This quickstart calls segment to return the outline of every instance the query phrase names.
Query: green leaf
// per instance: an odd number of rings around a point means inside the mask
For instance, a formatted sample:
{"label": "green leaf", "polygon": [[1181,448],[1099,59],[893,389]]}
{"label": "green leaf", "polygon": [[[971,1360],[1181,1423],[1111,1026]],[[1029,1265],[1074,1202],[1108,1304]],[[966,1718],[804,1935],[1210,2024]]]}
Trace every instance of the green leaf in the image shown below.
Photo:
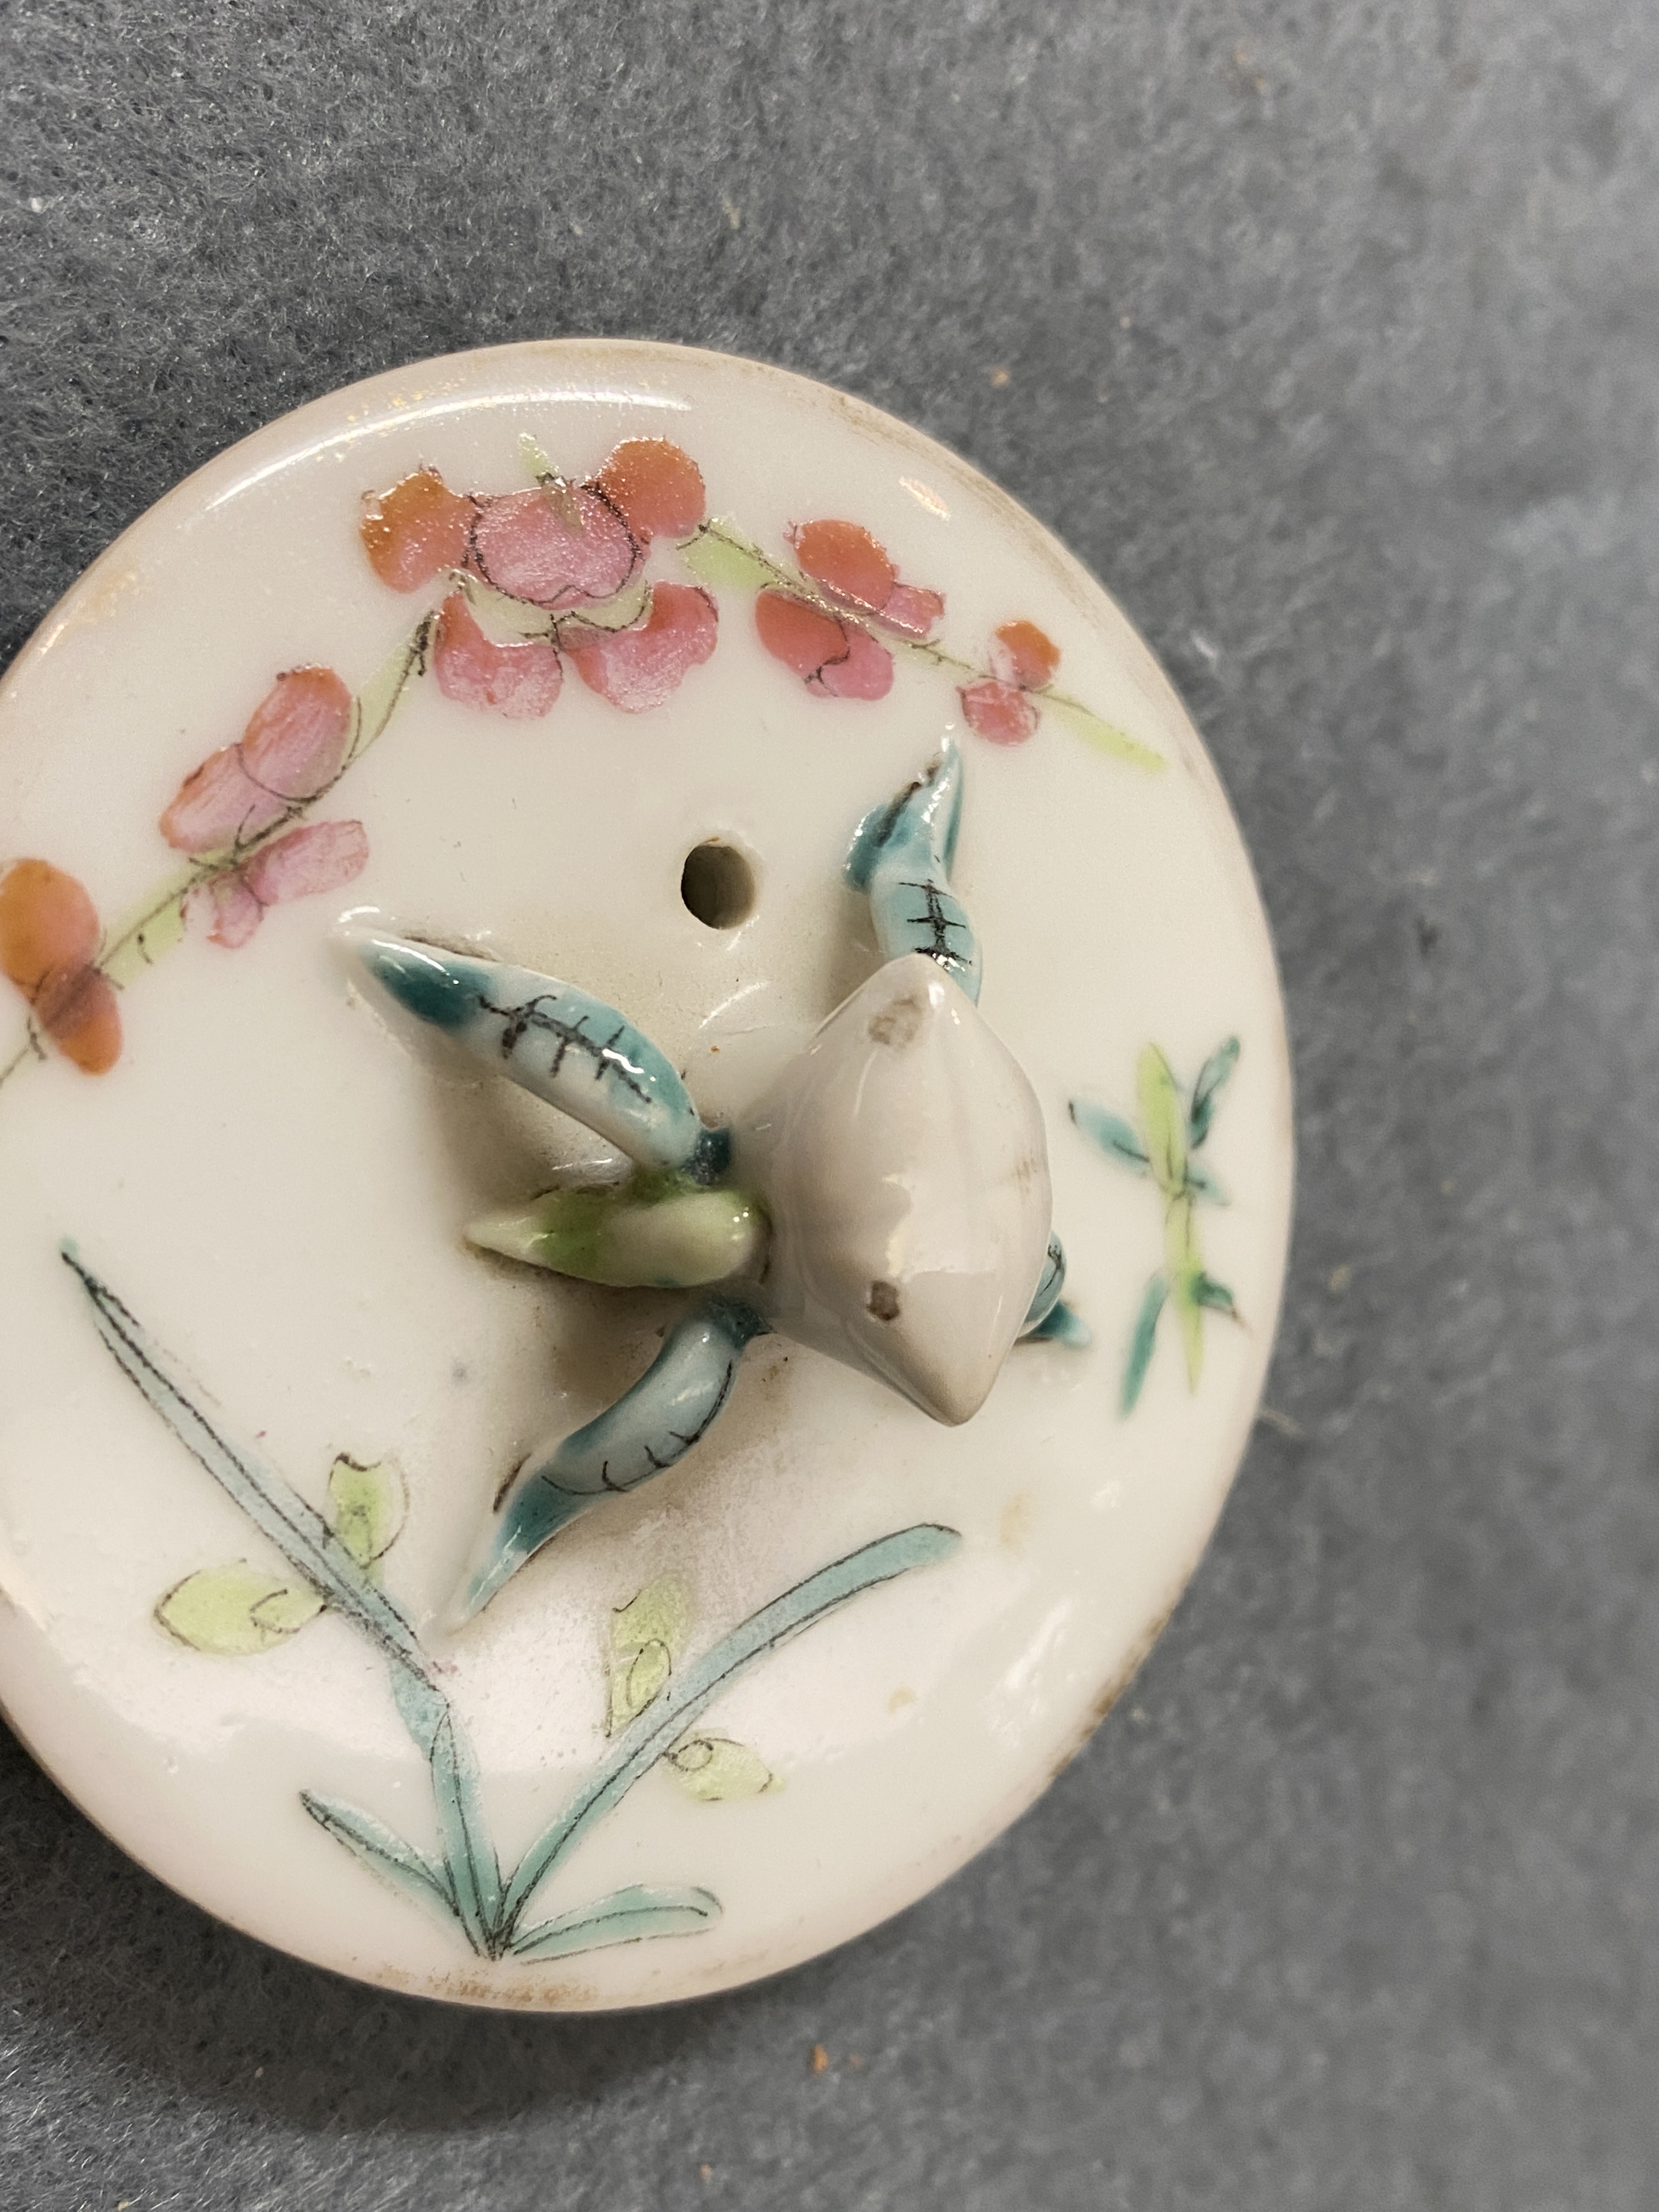
{"label": "green leaf", "polygon": [[667,1753],[665,1762],[680,1786],[691,1796],[706,1803],[756,1796],[775,1785],[775,1777],[755,1752],[727,1737],[699,1735],[689,1738]]}
{"label": "green leaf", "polygon": [[526,472],[534,483],[540,483],[550,478],[556,478],[558,473],[547,453],[532,434],[521,432],[517,441],[520,462]]}
{"label": "green leaf", "polygon": [[510,1945],[511,1954],[521,1960],[556,1958],[599,1948],[655,1937],[699,1933],[720,1917],[721,1907],[712,1892],[699,1887],[670,1888],[629,1886],[592,1904],[560,1915],[523,1931]]}
{"label": "green leaf", "polygon": [[1121,1391],[1121,1414],[1127,1416],[1137,1404],[1155,1346],[1157,1328],[1169,1290],[1164,1274],[1158,1273],[1149,1279],[1131,1339]]}
{"label": "green leaf", "polygon": [[1200,1272],[1194,1280],[1194,1295],[1197,1304],[1206,1310],[1217,1311],[1234,1319],[1239,1318],[1233,1292],[1229,1287]]}
{"label": "green leaf", "polygon": [[234,1443],[211,1423],[189,1394],[184,1371],[112,1291],[84,1265],[72,1240],[64,1240],[59,1253],[86,1292],[97,1329],[117,1363],[190,1453],[302,1577],[334,1605],[352,1617],[387,1656],[416,1679],[426,1682],[428,1661],[410,1621],[398,1607],[367,1577],[321,1516],[247,1447]]}
{"label": "green leaf", "polygon": [[876,1540],[817,1571],[757,1611],[679,1674],[666,1692],[628,1727],[605,1759],[523,1856],[507,1888],[501,1924],[510,1937],[533,1894],[582,1838],[686,1734],[689,1728],[728,1683],[769,1652],[869,1589],[950,1557],[962,1544],[958,1531],[921,1522]]}
{"label": "green leaf", "polygon": [[762,551],[728,520],[715,518],[703,523],[694,536],[678,548],[683,564],[697,581],[710,586],[758,590],[777,580],[776,572]]}
{"label": "green leaf", "polygon": [[375,1818],[342,1802],[302,1790],[300,1800],[309,1816],[392,1887],[437,1910],[452,1921],[459,1917],[452,1890],[441,1869]]}
{"label": "green leaf", "polygon": [[574,647],[580,645],[582,631],[609,632],[627,629],[641,621],[650,611],[651,590],[642,572],[638,572],[620,592],[607,601],[581,607],[580,614],[567,617],[560,627],[560,641]]}
{"label": "green leaf", "polygon": [[671,1679],[673,1662],[683,1645],[691,1621],[690,1594],[679,1578],[669,1574],[655,1580],[611,1615],[610,1663],[611,1684],[607,1732],[613,1734],[624,1728],[662,1692]]}
{"label": "green leaf", "polygon": [[1137,1172],[1146,1172],[1149,1166],[1147,1151],[1127,1121],[1089,1101],[1073,1100],[1070,1106],[1071,1117],[1079,1129],[1108,1154]]}
{"label": "green leaf", "polygon": [[389,1457],[366,1466],[343,1454],[335,1459],[328,1479],[329,1518],[336,1534],[359,1566],[367,1569],[385,1553],[402,1529],[406,1512],[406,1489],[396,1461]]}
{"label": "green leaf", "polygon": [[154,1611],[158,1623],[173,1638],[196,1650],[216,1656],[252,1656],[274,1648],[323,1610],[323,1596],[307,1585],[290,1586],[265,1570],[240,1561],[191,1574],[162,1597]]}
{"label": "green leaf", "polygon": [[1175,1277],[1170,1285],[1170,1297],[1181,1329],[1189,1391],[1195,1391],[1201,1376],[1204,1354],[1203,1307],[1197,1287],[1203,1279],[1201,1270],[1191,1266]]}
{"label": "green leaf", "polygon": [[1138,1062],[1137,1083],[1143,1133],[1151,1173],[1161,1190],[1172,1200],[1179,1197],[1185,1188],[1187,1155],[1186,1115],[1174,1075],[1164,1055],[1156,1045],[1147,1045]]}
{"label": "green leaf", "polygon": [[1088,744],[1103,753],[1150,773],[1162,772],[1166,764],[1164,757],[1064,693],[1041,689],[1032,695]]}
{"label": "green leaf", "polygon": [[1194,1085],[1188,1119],[1190,1145],[1195,1149],[1202,1146],[1209,1133],[1218,1097],[1239,1058],[1241,1048],[1237,1036],[1227,1038],[1206,1060]]}
{"label": "green leaf", "polygon": [[499,591],[468,573],[460,574],[460,587],[471,609],[484,621],[489,629],[520,638],[549,639],[553,631],[553,622],[545,610]]}

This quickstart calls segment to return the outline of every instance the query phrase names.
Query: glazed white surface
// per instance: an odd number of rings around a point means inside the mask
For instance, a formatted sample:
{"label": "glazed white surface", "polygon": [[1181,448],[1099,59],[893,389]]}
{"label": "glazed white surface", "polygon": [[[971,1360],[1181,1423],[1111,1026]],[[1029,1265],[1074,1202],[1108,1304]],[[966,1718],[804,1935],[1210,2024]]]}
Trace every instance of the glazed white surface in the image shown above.
{"label": "glazed white surface", "polygon": [[[975,655],[997,623],[1029,616],[1061,647],[1064,685],[1170,762],[1152,777],[1091,750],[1049,715],[1027,745],[994,748],[966,729],[950,681],[903,660],[881,702],[820,700],[760,648],[744,591],[721,590],[719,650],[661,708],[626,716],[572,680],[544,721],[497,721],[420,687],[327,806],[366,823],[372,857],[349,891],[276,908],[243,950],[188,940],[125,994],[125,1052],[104,1078],[48,1063],[0,1090],[0,1699],[23,1737],[89,1815],[166,1881],[264,1940],[341,1971],[438,1996],[545,2007],[614,2006],[697,1994],[784,1966],[858,1933],[946,1875],[1024,1808],[1083,1739],[1175,1602],[1214,1522],[1249,1428],[1277,1309],[1291,1193],[1288,1070],[1273,960],[1247,860],[1213,773],[1172,691],[1115,605],[1056,544],[961,461],[868,408],[775,371],[665,348],[572,341],[458,356],[353,387],[270,427],[198,473],[126,534],[54,611],[0,691],[0,857],[49,856],[116,916],[167,869],[155,819],[188,769],[239,732],[278,670],[316,660],[364,682],[419,611],[372,574],[356,535],[361,495],[430,462],[458,489],[517,489],[524,431],[581,476],[623,435],[672,436],[699,460],[713,512],[781,554],[790,524],[827,514],[863,522],[909,579],[945,592],[945,637]],[[677,1470],[573,1525],[441,1654],[504,1850],[520,1848],[603,1754],[610,1613],[667,1571],[693,1596],[692,1654],[800,1578],[878,1535],[928,1520],[963,1532],[955,1558],[866,1595],[753,1668],[708,1716],[767,1761],[781,1788],[711,1806],[648,1774],[549,1885],[550,1912],[629,1882],[701,1883],[724,1908],[708,1930],[538,1966],[471,1959],[453,1929],[377,1883],[301,1811],[301,1787],[346,1797],[429,1843],[430,1790],[372,1650],[333,1617],[261,1657],[216,1660],[170,1641],[151,1618],[159,1596],[196,1567],[272,1555],[108,1360],[57,1248],[65,1236],[191,1370],[224,1419],[315,1501],[336,1453],[400,1460],[410,1506],[386,1582],[422,1623],[436,1620],[504,1475],[531,1449],[593,1413],[643,1367],[678,1300],[568,1284],[470,1250],[464,1223],[526,1197],[592,1142],[549,1110],[411,1046],[349,989],[330,934],[346,913],[479,945],[611,999],[683,1067],[704,1112],[736,1109],[877,961],[866,908],[838,876],[857,819],[922,767],[947,731],[963,746],[968,793],[955,880],[984,946],[983,1011],[1041,1102],[1068,1287],[1094,1345],[1021,1345],[971,1423],[946,1429],[866,1377],[778,1339],[752,1347],[724,1419]],[[1185,1080],[1232,1034],[1243,1048],[1205,1155],[1231,1200],[1203,1213],[1208,1265],[1236,1293],[1244,1325],[1209,1324],[1203,1381],[1191,1394],[1171,1336],[1128,1419],[1117,1413],[1122,1353],[1164,1235],[1159,1194],[1085,1142],[1066,1109],[1085,1093],[1133,1117],[1138,1055],[1155,1040]],[[710,933],[680,902],[685,853],[718,834],[753,857],[758,904],[736,931]],[[6,993],[0,1060],[23,1038],[23,1002]]]}

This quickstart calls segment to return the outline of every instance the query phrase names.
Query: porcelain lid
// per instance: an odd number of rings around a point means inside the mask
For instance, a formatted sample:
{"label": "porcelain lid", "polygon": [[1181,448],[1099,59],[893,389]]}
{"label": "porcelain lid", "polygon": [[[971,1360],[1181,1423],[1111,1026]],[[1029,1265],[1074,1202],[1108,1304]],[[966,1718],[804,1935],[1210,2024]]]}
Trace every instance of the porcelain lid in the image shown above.
{"label": "porcelain lid", "polygon": [[[1173,1607],[1214,1522],[1253,1419],[1278,1303],[1291,1194],[1288,1066],[1274,963],[1249,867],[1213,770],[1168,683],[1113,602],[1035,520],[930,440],[842,394],[753,363],[656,345],[572,340],[428,362],[308,405],[216,459],[130,529],[52,612],[0,690],[0,1700],[35,1754],[93,1819],[166,1881],[267,1942],[383,1985],[486,2003],[578,2009],[692,1996],[788,1966],[860,1932],[946,1876],[1027,1806],[1104,1714]],[[675,1252],[730,1238],[732,1293],[622,1286],[532,1268],[465,1238],[561,1182],[618,1173],[627,1148],[387,1013],[342,945],[345,925],[565,978],[651,1042],[710,1129],[738,1122],[787,1079],[807,1103],[787,1192],[750,1194],[711,1167],[674,1185],[736,1194],[677,1218]],[[958,1358],[935,1420],[857,1358],[901,1291],[849,1250],[851,1361],[754,1287],[787,1204],[811,1254],[875,1186],[932,1205],[934,1149],[1002,1083],[963,1141],[994,1182],[1035,1152],[997,1142],[1029,1096],[1068,1273],[1047,1331],[1013,1345],[978,1412],[956,1425]],[[928,896],[957,901],[980,960],[929,1103],[899,1086],[854,1144],[806,1048],[827,1016],[884,970],[896,907],[848,864],[860,822],[945,759],[961,773],[960,833]],[[649,1480],[605,1488],[458,1627],[452,1601],[495,1505],[708,1313],[684,1388],[730,1364],[712,1413]],[[1010,1200],[963,1243],[1016,1273],[1042,1260],[1035,1214]],[[989,1293],[948,1310],[1000,1356],[1013,1326]],[[771,1333],[718,1334],[749,1297]]]}

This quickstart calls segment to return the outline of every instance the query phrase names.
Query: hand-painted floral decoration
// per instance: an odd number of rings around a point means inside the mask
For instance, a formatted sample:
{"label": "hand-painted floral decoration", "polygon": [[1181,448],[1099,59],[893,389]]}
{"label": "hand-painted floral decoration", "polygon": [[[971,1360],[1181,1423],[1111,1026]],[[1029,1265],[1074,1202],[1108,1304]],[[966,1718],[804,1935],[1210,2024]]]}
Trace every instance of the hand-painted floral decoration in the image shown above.
{"label": "hand-painted floral decoration", "polygon": [[266,1462],[256,1446],[231,1437],[173,1356],[66,1243],[63,1255],[86,1295],[94,1325],[120,1369],[283,1562],[279,1572],[240,1559],[199,1568],[159,1598],[155,1621],[175,1641],[218,1660],[252,1657],[283,1644],[327,1611],[354,1630],[384,1660],[398,1716],[428,1771],[437,1834],[436,1852],[408,1840],[374,1812],[318,1790],[300,1797],[311,1820],[390,1888],[447,1923],[477,1957],[531,1963],[658,1937],[696,1935],[720,1917],[720,1899],[705,1886],[631,1885],[542,1917],[533,1909],[546,1885],[623,1796],[655,1770],[705,1806],[753,1797],[777,1784],[767,1761],[750,1747],[705,1726],[704,1717],[727,1687],[775,1649],[873,1588],[948,1558],[961,1540],[954,1529],[921,1522],[872,1541],[799,1582],[684,1663],[693,1626],[689,1594],[672,1577],[659,1577],[611,1614],[607,1753],[517,1858],[504,1864],[489,1821],[484,1782],[460,1714],[405,1605],[384,1587],[382,1566],[403,1526],[407,1501],[396,1463],[334,1458],[320,1511]]}
{"label": "hand-painted floral decoration", "polygon": [[[106,932],[82,887],[45,860],[17,860],[0,881],[0,964],[30,1009],[27,1041],[0,1070],[0,1085],[54,1047],[87,1073],[104,1073],[120,1055],[119,992],[191,932],[228,950],[247,945],[271,906],[341,889],[367,865],[369,835],[360,819],[307,820],[386,728],[413,683],[429,674],[449,700],[516,723],[538,722],[554,712],[573,670],[585,689],[630,715],[660,709],[717,648],[720,591],[752,591],[757,632],[765,652],[821,699],[872,702],[890,693],[900,659],[951,674],[969,728],[993,744],[1024,743],[1049,712],[1097,749],[1145,771],[1160,770],[1163,758],[1056,687],[1059,650],[1032,622],[1012,618],[994,632],[983,665],[959,658],[940,641],[945,596],[906,577],[866,527],[842,518],[810,519],[789,531],[789,559],[773,559],[728,520],[711,517],[698,464],[672,441],[646,436],[621,441],[590,478],[564,477],[531,440],[521,441],[531,485],[510,490],[457,491],[430,465],[366,498],[359,533],[373,574],[394,592],[432,594],[410,635],[355,696],[333,669],[301,665],[278,675],[234,742],[222,744],[191,772],[160,813],[161,836],[185,864]],[[691,580],[662,576],[657,548],[665,545]]]}
{"label": "hand-painted floral decoration", "polygon": [[1226,1193],[1198,1157],[1207,1142],[1223,1090],[1239,1057],[1239,1040],[1230,1037],[1206,1060],[1189,1093],[1182,1091],[1163,1052],[1154,1044],[1143,1050],[1137,1070],[1140,1127],[1087,1100],[1073,1100],[1070,1114],[1077,1127],[1111,1158],[1153,1181],[1164,1202],[1164,1264],[1146,1284],[1127,1354],[1121,1392],[1121,1411],[1130,1413],[1139,1399],[1155,1348],[1158,1328],[1166,1304],[1173,1310],[1181,1330],[1189,1390],[1196,1390],[1203,1368],[1205,1316],[1215,1313],[1237,1322],[1240,1318],[1232,1291],[1206,1272],[1197,1236],[1196,1209],[1200,1203],[1226,1204]]}

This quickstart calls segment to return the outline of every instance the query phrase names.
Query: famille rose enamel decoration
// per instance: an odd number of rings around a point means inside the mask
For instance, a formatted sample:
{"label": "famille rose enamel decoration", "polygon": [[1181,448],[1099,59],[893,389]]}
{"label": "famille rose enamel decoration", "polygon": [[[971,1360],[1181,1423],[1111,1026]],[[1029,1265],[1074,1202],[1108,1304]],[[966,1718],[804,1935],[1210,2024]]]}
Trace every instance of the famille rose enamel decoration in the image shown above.
{"label": "famille rose enamel decoration", "polygon": [[1249,866],[1214,773],[1166,680],[1110,599],[1040,526],[951,453],[847,396],[753,363],[650,344],[570,341],[468,354],[374,380],[298,411],[209,465],[126,532],[50,616],[0,689],[0,1693],[17,1733],[83,1810],[157,1875],[235,1926],[309,1960],[392,1988],[484,2004],[579,2010],[698,1996],[789,1966],[870,1928],[951,1873],[1030,1802],[1108,1711],[1173,1606],[1212,1527],[1255,1413],[1279,1297],[1291,1192],[1288,1060],[1272,952]]}

